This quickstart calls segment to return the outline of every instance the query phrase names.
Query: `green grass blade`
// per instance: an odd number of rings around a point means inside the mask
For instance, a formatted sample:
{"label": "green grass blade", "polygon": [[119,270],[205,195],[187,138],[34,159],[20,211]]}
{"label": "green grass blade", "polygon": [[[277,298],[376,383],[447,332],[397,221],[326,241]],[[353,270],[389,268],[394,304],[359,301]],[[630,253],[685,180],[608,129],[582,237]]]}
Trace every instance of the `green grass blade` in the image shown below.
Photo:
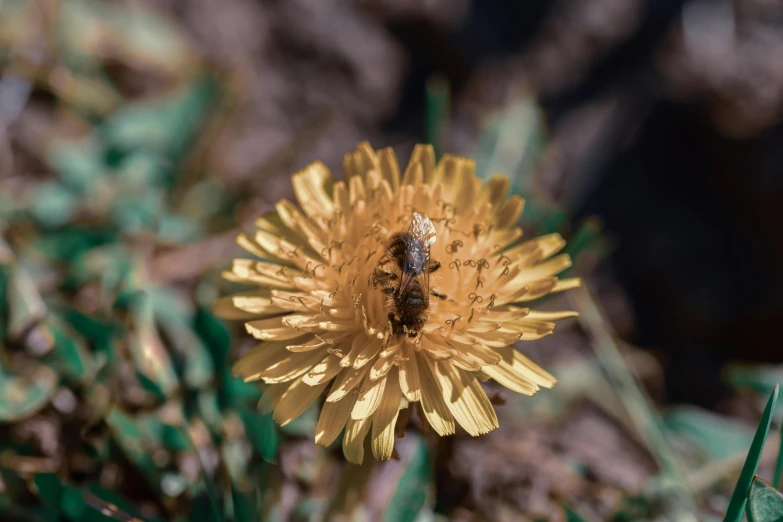
{"label": "green grass blade", "polygon": [[428,79],[426,86],[426,121],[425,136],[426,142],[430,144],[434,147],[436,158],[440,158],[445,151],[450,99],[449,90],[449,85],[446,79],[439,75],[435,75]]}
{"label": "green grass blade", "polygon": [[675,490],[685,506],[693,507],[693,500],[688,492],[684,471],[679,460],[670,446],[663,430],[663,423],[640,385],[625,363],[611,329],[599,304],[585,285],[568,293],[569,297],[580,313],[579,322],[590,336],[598,360],[632,421],[653,457],[660,467],[665,476],[671,480],[675,486]]}
{"label": "green grass blade", "polygon": [[779,383],[774,389],[768,401],[741,472],[739,479],[731,498],[727,511],[724,522],[740,522],[750,491],[753,480],[759,464],[766,439],[768,435],[779,391]]}
{"label": "green grass blade", "polygon": [[197,458],[204,482],[209,501],[214,518],[214,522],[223,522],[223,518],[215,490],[211,482],[200,453],[198,447],[193,439],[189,426],[184,426],[183,431],[187,435],[189,443]]}
{"label": "green grass blade", "polygon": [[776,464],[773,477],[773,486],[779,490],[783,487],[783,483],[780,481],[783,477],[783,429],[782,427],[780,441],[780,446],[779,450]]}
{"label": "green grass blade", "polygon": [[[564,251],[575,262],[581,252],[593,243],[600,236],[603,226],[600,219],[592,216],[582,223],[576,232],[569,241]],[[574,272],[574,265],[565,271],[560,277],[564,277]]]}

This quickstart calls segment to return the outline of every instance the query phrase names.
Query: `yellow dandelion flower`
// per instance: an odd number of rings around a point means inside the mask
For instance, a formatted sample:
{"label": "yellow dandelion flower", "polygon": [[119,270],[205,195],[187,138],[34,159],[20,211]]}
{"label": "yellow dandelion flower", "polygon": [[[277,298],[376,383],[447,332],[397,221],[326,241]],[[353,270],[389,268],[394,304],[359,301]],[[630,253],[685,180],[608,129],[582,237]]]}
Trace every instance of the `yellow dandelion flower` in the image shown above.
{"label": "yellow dandelion flower", "polygon": [[365,142],[343,159],[344,180],[335,180],[325,165],[317,161],[293,176],[293,186],[301,209],[287,199],[277,203],[275,211],[258,218],[255,236],[240,235],[238,244],[262,260],[236,259],[225,278],[258,286],[256,290],[219,299],[215,311],[225,318],[246,320],[247,331],[261,342],[238,361],[233,371],[247,381],[261,380],[268,384],[258,407],[284,426],[325,395],[314,441],[329,446],[344,429],[343,450],[349,462],[362,463],[366,436],[370,433],[373,456],[388,460],[393,452],[395,428],[400,411],[419,403],[418,411],[439,435],[453,434],[457,423],[475,437],[499,427],[495,411],[478,380],[492,379],[511,390],[528,396],[554,385],[556,379],[511,346],[519,340],[535,340],[552,333],[557,320],[577,315],[573,312],[540,312],[524,307],[525,302],[579,285],[579,279],[558,280],[556,275],[571,265],[567,255],[555,255],[565,244],[557,233],[519,243],[522,232],[517,225],[524,203],[518,196],[507,197],[509,179],[497,175],[482,186],[471,159],[446,155],[436,164],[432,147],[417,145],[403,174],[392,149],[374,150]]}

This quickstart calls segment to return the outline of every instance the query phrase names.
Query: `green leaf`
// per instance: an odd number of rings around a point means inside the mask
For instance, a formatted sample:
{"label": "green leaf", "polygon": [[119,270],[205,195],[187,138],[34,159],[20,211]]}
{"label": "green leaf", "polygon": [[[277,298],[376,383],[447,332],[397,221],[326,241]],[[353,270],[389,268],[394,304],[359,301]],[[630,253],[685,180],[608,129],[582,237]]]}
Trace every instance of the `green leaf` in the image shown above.
{"label": "green leaf", "polygon": [[[595,241],[601,232],[602,226],[601,222],[596,218],[591,218],[583,222],[575,234],[570,239],[563,252],[568,254],[572,260],[576,260],[579,254],[586,248]],[[564,274],[571,272],[573,267],[566,270]]]}
{"label": "green leaf", "polygon": [[232,495],[234,514],[234,520],[239,522],[260,520],[260,515],[256,501],[248,495],[241,492],[232,486]]}
{"label": "green leaf", "polygon": [[17,339],[30,328],[43,319],[46,314],[47,309],[32,279],[22,267],[20,262],[13,267],[8,288],[8,304],[9,308],[8,321],[8,336],[12,338]]}
{"label": "green leaf", "polygon": [[149,294],[157,323],[173,349],[173,354],[180,364],[181,368],[180,373],[183,385],[189,388],[196,389],[203,388],[214,379],[214,365],[207,349],[201,339],[191,327],[185,304],[171,291],[164,289],[157,289]]}
{"label": "green leaf", "polygon": [[682,435],[713,459],[719,460],[727,458],[748,447],[752,441],[753,435],[752,430],[728,417],[695,407],[681,406],[669,410],[663,418],[667,431]]}
{"label": "green leaf", "polygon": [[216,391],[210,388],[206,388],[196,392],[197,393],[196,404],[199,417],[213,433],[219,433],[222,427],[224,416],[222,412]]}
{"label": "green leaf", "polygon": [[440,158],[445,153],[446,137],[446,133],[448,124],[449,106],[449,85],[447,80],[441,76],[436,75],[428,79],[426,86],[426,129],[425,127],[426,142],[432,145],[435,151],[436,158]]}
{"label": "green leaf", "polygon": [[576,512],[566,506],[562,506],[565,516],[567,522],[586,522],[586,519],[584,518]]}
{"label": "green leaf", "polygon": [[39,184],[30,198],[31,205],[29,211],[34,218],[43,225],[47,227],[53,227],[65,224],[76,212],[79,206],[79,200],[72,192],[65,188],[54,183]]}
{"label": "green leaf", "polygon": [[58,477],[52,473],[39,473],[34,477],[34,482],[38,490],[39,495],[45,503],[51,507],[59,508],[62,500],[63,490],[62,485]]}
{"label": "green leaf", "polygon": [[278,449],[280,442],[280,436],[271,414],[264,415],[251,411],[240,411],[239,414],[245,427],[249,441],[266,462],[276,462]]}
{"label": "green leaf", "polygon": [[179,382],[169,354],[159,335],[154,321],[152,301],[148,295],[134,303],[137,331],[131,340],[131,355],[139,376],[145,378],[143,384],[153,386],[152,391],[163,397],[170,397],[179,387]]}
{"label": "green leaf", "polygon": [[97,371],[97,367],[84,342],[79,336],[64,325],[54,320],[49,317],[45,323],[55,342],[55,348],[42,359],[50,366],[57,371],[61,379],[70,384],[88,384],[93,382]]}
{"label": "green leaf", "polygon": [[771,393],[777,383],[783,380],[783,365],[732,365],[727,368],[725,373],[727,381],[736,389],[753,391],[766,394]]}
{"label": "green leaf", "polygon": [[23,376],[12,375],[5,368],[0,368],[0,422],[15,422],[30,416],[49,404],[55,392],[58,382],[57,374],[51,369],[46,366],[31,361]]}
{"label": "green leaf", "polygon": [[185,431],[186,428],[182,428],[163,423],[161,425],[161,440],[164,447],[173,452],[182,452],[189,451],[191,447],[188,435]]}
{"label": "green leaf", "polygon": [[547,134],[544,115],[534,96],[526,96],[517,99],[497,113],[488,118],[479,136],[473,156],[476,161],[476,174],[485,180],[498,173],[506,175],[511,181],[511,193],[519,196],[526,200],[524,212],[521,221],[523,227],[533,226],[539,234],[551,233],[561,229],[567,220],[566,214],[559,210],[549,195],[544,192],[536,181],[535,174],[546,147]]}
{"label": "green leaf", "polygon": [[773,477],[773,485],[780,490],[783,485],[780,480],[783,478],[783,432],[780,438],[780,446],[779,450],[776,464]]}
{"label": "green leaf", "polygon": [[69,520],[76,522],[82,520],[87,506],[84,498],[81,492],[72,486],[66,484],[63,487],[63,492],[61,500],[61,510]]}
{"label": "green leaf", "polygon": [[146,474],[148,478],[159,479],[159,473],[158,468],[154,462],[146,440],[146,434],[142,432],[139,422],[125,413],[115,407],[106,418],[106,422],[110,428],[115,440],[131,462],[141,469],[142,472]]}
{"label": "green leaf", "polygon": [[193,136],[214,97],[217,93],[217,82],[211,76],[205,75],[198,80],[166,95],[127,104],[106,123],[103,133],[108,143],[120,150],[129,151],[143,149],[156,154],[171,161],[177,160],[183,149]]}
{"label": "green leaf", "polygon": [[47,160],[52,169],[57,172],[64,185],[64,189],[69,189],[72,197],[76,194],[85,194],[94,189],[96,181],[104,174],[103,149],[96,139],[91,137],[77,142],[71,141],[57,141],[47,150]]}
{"label": "green leaf", "polygon": [[768,435],[779,392],[779,384],[776,384],[766,406],[741,472],[738,482],[732,495],[727,511],[724,522],[740,522],[756,471],[760,461],[766,439]]}
{"label": "green leaf", "polygon": [[415,522],[425,505],[432,486],[432,463],[428,448],[424,441],[417,438],[415,448],[399,478],[395,492],[384,513],[383,522]]}
{"label": "green leaf", "polygon": [[747,508],[747,515],[750,522],[783,522],[783,494],[776,490],[769,484],[756,476],[751,487]]}

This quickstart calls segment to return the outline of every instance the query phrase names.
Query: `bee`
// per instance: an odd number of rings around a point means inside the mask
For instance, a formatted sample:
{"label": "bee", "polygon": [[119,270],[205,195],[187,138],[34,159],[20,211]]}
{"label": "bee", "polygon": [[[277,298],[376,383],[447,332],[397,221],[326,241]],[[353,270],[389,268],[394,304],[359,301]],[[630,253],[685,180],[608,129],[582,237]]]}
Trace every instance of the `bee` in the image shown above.
{"label": "bee", "polygon": [[393,335],[397,336],[406,335],[411,338],[416,337],[426,321],[430,294],[444,300],[446,296],[430,290],[430,274],[438,270],[441,265],[438,261],[430,262],[430,246],[436,240],[434,226],[428,217],[419,213],[413,213],[412,221],[407,232],[395,234],[390,238],[386,252],[377,265],[371,277],[374,288],[380,286],[383,292],[389,296],[389,303],[391,310],[388,315]]}

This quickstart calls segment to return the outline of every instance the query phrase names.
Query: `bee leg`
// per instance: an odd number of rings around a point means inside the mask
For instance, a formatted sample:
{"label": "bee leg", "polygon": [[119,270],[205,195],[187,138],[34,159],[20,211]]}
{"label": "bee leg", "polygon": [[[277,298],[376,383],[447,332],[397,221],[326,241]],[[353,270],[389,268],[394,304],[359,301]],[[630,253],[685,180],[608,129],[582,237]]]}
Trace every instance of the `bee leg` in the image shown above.
{"label": "bee leg", "polygon": [[446,300],[447,298],[447,296],[443,294],[441,294],[433,290],[430,294],[437,298],[442,300]]}
{"label": "bee leg", "polygon": [[434,261],[429,265],[428,269],[429,273],[433,273],[438,270],[441,266],[441,263],[438,261]]}
{"label": "bee leg", "polygon": [[386,347],[388,347],[390,343],[392,336],[396,335],[395,326],[398,322],[397,318],[394,312],[389,312],[388,317],[388,331],[386,335]]}

